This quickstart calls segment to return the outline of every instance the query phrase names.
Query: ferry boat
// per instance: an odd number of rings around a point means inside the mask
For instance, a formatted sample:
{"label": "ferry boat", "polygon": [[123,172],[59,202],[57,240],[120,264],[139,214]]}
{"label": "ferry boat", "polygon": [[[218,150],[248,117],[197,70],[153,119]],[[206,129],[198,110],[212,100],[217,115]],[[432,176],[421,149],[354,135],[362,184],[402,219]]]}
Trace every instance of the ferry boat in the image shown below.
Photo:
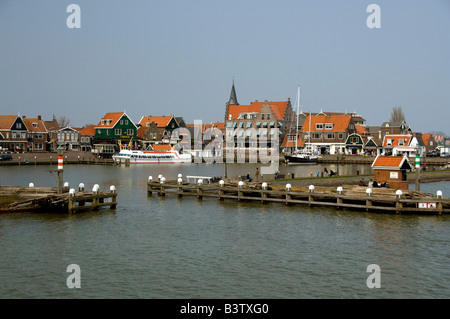
{"label": "ferry boat", "polygon": [[126,147],[122,146],[120,152],[112,156],[113,160],[118,164],[146,164],[169,163],[192,163],[192,156],[189,152],[185,151],[180,152],[171,148],[169,144],[166,148],[158,148],[154,149],[151,145],[147,150],[137,150],[130,147]]}

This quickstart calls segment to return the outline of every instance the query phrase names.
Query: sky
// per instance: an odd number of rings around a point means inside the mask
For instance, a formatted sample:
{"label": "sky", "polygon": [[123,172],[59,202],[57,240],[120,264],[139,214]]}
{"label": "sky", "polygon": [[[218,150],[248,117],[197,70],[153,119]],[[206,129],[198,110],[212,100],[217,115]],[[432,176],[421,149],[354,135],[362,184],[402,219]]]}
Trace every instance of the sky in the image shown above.
{"label": "sky", "polygon": [[[300,109],[304,112],[355,112],[365,117],[367,125],[380,125],[389,119],[393,108],[400,106],[413,131],[425,133],[441,131],[450,136],[450,0],[418,0],[326,0],[312,1],[290,0],[145,0],[69,0],[0,0],[0,114],[18,114],[33,117],[40,115],[46,120],[65,116],[73,127],[96,123],[108,112],[126,112],[135,123],[144,115],[169,115],[182,116],[186,123],[224,121],[225,107],[234,80],[238,102],[243,105],[255,100],[286,101],[289,97],[294,104],[299,84],[301,89]],[[68,28],[67,20],[74,12],[66,9],[72,3],[80,7],[80,28]],[[380,9],[378,19],[373,20],[375,11],[366,12],[369,4],[377,4]],[[380,21],[380,28],[368,28],[368,17],[371,22]]]}

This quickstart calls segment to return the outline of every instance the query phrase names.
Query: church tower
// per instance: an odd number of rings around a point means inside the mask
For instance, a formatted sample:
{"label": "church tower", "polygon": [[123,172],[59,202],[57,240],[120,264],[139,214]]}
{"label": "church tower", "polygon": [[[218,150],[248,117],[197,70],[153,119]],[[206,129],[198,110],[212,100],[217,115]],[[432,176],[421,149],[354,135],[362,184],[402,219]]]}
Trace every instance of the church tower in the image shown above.
{"label": "church tower", "polygon": [[239,105],[239,104],[237,100],[236,92],[234,84],[234,78],[233,80],[232,87],[229,100],[226,104],[225,119],[225,123],[228,119],[229,104],[230,105]]}

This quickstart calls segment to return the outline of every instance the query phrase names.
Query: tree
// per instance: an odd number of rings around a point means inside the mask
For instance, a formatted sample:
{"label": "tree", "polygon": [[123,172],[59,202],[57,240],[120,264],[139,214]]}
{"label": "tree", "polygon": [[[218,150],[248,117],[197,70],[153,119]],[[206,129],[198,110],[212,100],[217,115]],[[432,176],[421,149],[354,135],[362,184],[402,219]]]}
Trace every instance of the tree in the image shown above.
{"label": "tree", "polygon": [[60,116],[57,121],[58,124],[60,128],[62,128],[67,127],[70,123],[70,119],[69,119],[64,116]]}
{"label": "tree", "polygon": [[394,107],[391,113],[390,123],[391,122],[400,122],[405,121],[405,116],[403,112],[401,107],[399,106],[395,107]]}

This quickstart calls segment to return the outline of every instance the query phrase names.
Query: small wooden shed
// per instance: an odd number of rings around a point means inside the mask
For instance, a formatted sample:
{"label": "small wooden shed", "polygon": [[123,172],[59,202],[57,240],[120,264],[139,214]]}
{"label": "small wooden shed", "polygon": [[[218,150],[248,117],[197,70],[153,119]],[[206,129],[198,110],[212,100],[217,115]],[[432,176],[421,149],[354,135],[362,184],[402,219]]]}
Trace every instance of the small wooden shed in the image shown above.
{"label": "small wooden shed", "polygon": [[409,184],[407,181],[406,171],[411,169],[407,156],[384,156],[378,155],[372,164],[372,166],[374,173],[374,177],[375,181],[379,184],[388,183],[390,188],[399,189],[409,189]]}

